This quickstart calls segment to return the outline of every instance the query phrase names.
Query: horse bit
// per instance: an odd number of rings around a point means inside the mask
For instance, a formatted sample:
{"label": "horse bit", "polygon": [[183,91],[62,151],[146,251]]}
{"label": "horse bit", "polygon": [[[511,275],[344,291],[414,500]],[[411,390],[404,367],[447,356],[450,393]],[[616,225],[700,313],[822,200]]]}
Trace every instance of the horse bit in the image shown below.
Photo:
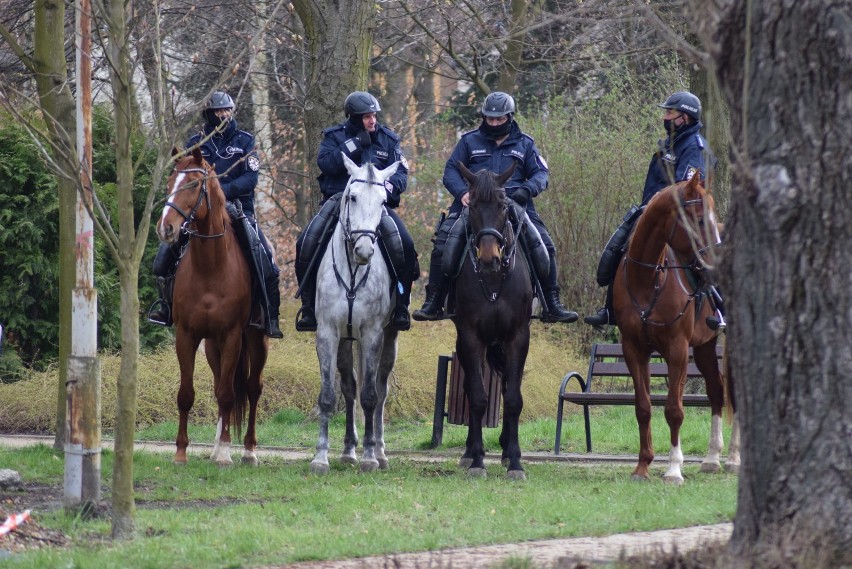
{"label": "horse bit", "polygon": [[[210,201],[209,192],[207,186],[207,177],[208,171],[202,168],[191,168],[183,170],[177,170],[175,171],[182,174],[195,173],[200,173],[204,175],[201,181],[201,188],[195,204],[188,215],[181,208],[170,201],[166,202],[164,207],[170,207],[176,210],[183,218],[184,222],[181,226],[181,233],[187,235],[191,238],[196,237],[204,239],[212,239],[224,236],[224,232],[212,235],[204,235],[200,234],[195,230],[188,228],[195,220],[195,216],[202,202],[206,201],[208,211],[212,211]],[[180,191],[185,191],[189,188],[179,188],[170,194],[169,198]]]}
{"label": "horse bit", "polygon": [[[508,252],[506,250],[506,238],[503,233],[492,227],[485,227],[470,237],[470,244],[468,250],[475,274],[476,274],[484,295],[489,302],[496,302],[502,290],[503,285],[508,275],[508,271],[515,257],[517,244],[522,226],[519,222],[517,229],[512,228],[508,215],[503,227],[509,226],[512,232],[514,238]],[[500,284],[496,292],[488,290],[482,276],[481,270],[478,263],[480,256],[478,244],[483,236],[493,236],[498,242],[500,246],[501,273],[502,277]],[[474,249],[477,251],[474,257]]]}

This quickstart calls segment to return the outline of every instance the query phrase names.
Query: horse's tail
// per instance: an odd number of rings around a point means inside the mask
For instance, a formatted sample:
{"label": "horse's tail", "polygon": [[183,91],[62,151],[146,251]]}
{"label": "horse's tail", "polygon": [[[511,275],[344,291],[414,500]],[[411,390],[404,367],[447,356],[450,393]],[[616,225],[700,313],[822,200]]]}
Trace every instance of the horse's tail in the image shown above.
{"label": "horse's tail", "polygon": [[242,437],[242,428],[245,417],[248,404],[248,394],[247,387],[249,371],[248,340],[245,333],[243,333],[242,346],[234,375],[234,383],[235,399],[232,411],[231,424],[235,430],[237,439]]}
{"label": "horse's tail", "polygon": [[723,351],[722,368],[722,382],[725,405],[725,412],[726,420],[729,425],[733,424],[734,415],[736,408],[735,402],[734,381],[730,365],[728,347],[726,338],[725,346]]}
{"label": "horse's tail", "polygon": [[494,372],[498,372],[502,376],[505,370],[505,353],[501,345],[496,344],[494,345],[489,345],[486,350],[486,360],[490,369]]}

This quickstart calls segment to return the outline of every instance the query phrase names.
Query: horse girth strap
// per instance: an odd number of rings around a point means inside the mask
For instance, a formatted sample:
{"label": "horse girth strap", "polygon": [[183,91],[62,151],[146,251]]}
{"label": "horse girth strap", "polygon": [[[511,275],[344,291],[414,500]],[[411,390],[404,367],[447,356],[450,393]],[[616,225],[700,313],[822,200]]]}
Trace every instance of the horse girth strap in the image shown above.
{"label": "horse girth strap", "polygon": [[650,316],[660,298],[663,288],[659,283],[659,274],[665,274],[667,269],[686,269],[689,267],[672,266],[657,264],[642,263],[630,258],[629,256],[625,256],[623,263],[630,261],[645,267],[655,269],[654,280],[653,284],[654,288],[654,294],[647,308],[642,308],[630,290],[629,281],[627,274],[626,265],[622,272],[624,276],[625,285],[625,289],[644,326],[650,325],[663,327],[672,325],[685,315],[690,305],[696,296],[697,291],[689,292],[684,289],[687,294],[687,299],[682,309],[672,319],[666,322],[650,320]]}

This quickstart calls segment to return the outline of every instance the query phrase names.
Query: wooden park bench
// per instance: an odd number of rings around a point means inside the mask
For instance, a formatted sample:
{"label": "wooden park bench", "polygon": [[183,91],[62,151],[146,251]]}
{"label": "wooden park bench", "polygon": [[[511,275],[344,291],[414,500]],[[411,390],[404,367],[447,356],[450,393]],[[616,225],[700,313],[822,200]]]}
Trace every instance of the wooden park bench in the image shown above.
{"label": "wooden park bench", "polygon": [[[632,377],[625,362],[621,344],[594,344],[591,351],[588,370],[585,380],[579,372],[569,372],[562,380],[558,395],[558,405],[554,454],[560,454],[562,428],[563,408],[566,401],[583,406],[584,421],[587,453],[592,451],[589,405],[635,405],[635,396],[632,390]],[[601,384],[606,377],[618,381],[623,386],[629,379],[631,392],[605,390],[593,391],[593,378],[598,378]],[[668,378],[668,366],[656,351],[652,356],[650,367],[650,378],[662,378],[666,382]],[[683,405],[694,407],[709,407],[709,400],[706,394],[687,394],[683,394]],[[694,364],[692,348],[689,349],[689,365],[687,371],[687,380],[703,377]],[[665,404],[667,397],[666,393],[651,393],[651,405],[660,406]],[[579,384],[580,391],[567,391],[568,383],[575,378]],[[717,344],[716,350],[721,369],[722,346]]]}
{"label": "wooden park bench", "polygon": [[[448,424],[463,425],[469,425],[469,408],[467,398],[463,388],[464,380],[464,372],[455,352],[450,356],[439,356],[437,369],[435,403],[431,447],[436,448],[442,444],[443,428],[445,417]],[[482,421],[483,427],[493,428],[499,426],[501,406],[501,379],[500,374],[491,370],[486,366],[483,381],[488,398],[486,411]],[[449,389],[447,384],[449,374]]]}

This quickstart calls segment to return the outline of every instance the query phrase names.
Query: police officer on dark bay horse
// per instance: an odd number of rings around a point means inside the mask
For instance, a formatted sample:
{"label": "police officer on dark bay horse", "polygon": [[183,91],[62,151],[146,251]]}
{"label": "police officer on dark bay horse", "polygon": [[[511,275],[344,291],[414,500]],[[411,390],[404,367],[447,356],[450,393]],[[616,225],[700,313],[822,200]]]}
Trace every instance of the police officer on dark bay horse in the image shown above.
{"label": "police officer on dark bay horse", "polygon": [[[280,306],[279,269],[274,259],[271,246],[263,234],[255,219],[254,202],[260,161],[255,148],[255,139],[252,134],[238,129],[237,123],[233,117],[235,106],[233,99],[226,93],[219,91],[213,93],[202,113],[205,121],[203,130],[190,138],[186,148],[199,146],[205,160],[213,166],[228,203],[228,210],[241,243],[246,249],[247,260],[254,273],[256,285],[263,297],[266,319],[263,325],[267,335],[273,338],[284,338],[278,323]],[[157,278],[160,298],[151,309],[148,317],[151,322],[168,326],[172,325],[171,310],[171,290],[180,251],[162,243],[153,264],[153,271]]]}
{"label": "police officer on dark bay horse", "polygon": [[445,167],[443,183],[454,199],[447,217],[441,221],[433,239],[434,245],[431,258],[426,300],[422,308],[414,312],[413,319],[421,321],[437,320],[443,317],[445,298],[449,288],[450,274],[454,274],[459,254],[464,250],[457,246],[464,233],[463,223],[458,223],[468,202],[468,185],[456,165],[462,163],[473,173],[486,169],[499,174],[515,163],[515,170],[505,185],[507,193],[526,213],[522,221],[528,224],[528,230],[524,236],[524,246],[531,250],[543,243],[550,258],[538,263],[533,261],[546,303],[542,321],[571,323],[579,317],[575,312],[567,310],[560,300],[555,246],[534,206],[533,199],[548,188],[548,167],[531,137],[523,133],[514,119],[516,109],[514,99],[505,92],[493,92],[487,96],[481,108],[482,123],[478,128],[462,135]]}
{"label": "police officer on dark bay horse", "polygon": [[[658,150],[651,159],[643,192],[641,206],[632,206],[617,229],[611,237],[604,250],[598,267],[597,278],[599,286],[608,286],[605,304],[596,314],[584,318],[584,322],[594,326],[614,325],[612,280],[623,254],[629,235],[647,203],[661,190],[675,183],[691,179],[695,175],[699,175],[703,181],[707,179],[707,164],[712,171],[716,161],[705,138],[699,133],[704,124],[700,121],[701,113],[701,103],[698,97],[689,92],[681,91],[673,94],[658,106],[664,109],[663,124],[667,136],[658,141]],[[725,327],[721,298],[715,288],[711,287],[714,304],[717,310],[715,319],[708,319],[708,325],[715,329]]]}
{"label": "police officer on dark bay horse", "polygon": [[408,165],[400,145],[400,139],[392,130],[378,122],[377,113],[382,110],[376,98],[367,92],[357,91],[349,94],[344,101],[344,113],[348,120],[324,130],[317,161],[321,173],[318,180],[324,199],[317,214],[298,236],[296,247],[296,270],[302,306],[297,317],[296,327],[297,331],[315,331],[317,327],[315,311],[315,295],[316,271],[337,219],[340,199],[349,179],[341,152],[347,154],[359,167],[371,161],[379,171],[398,161],[399,166],[396,172],[385,184],[387,197],[385,211],[379,229],[379,244],[390,271],[397,283],[397,302],[391,323],[397,330],[404,331],[410,328],[409,304],[412,282],[418,278],[419,271],[413,239],[401,219],[394,210],[400,203],[401,194],[407,189]]}

